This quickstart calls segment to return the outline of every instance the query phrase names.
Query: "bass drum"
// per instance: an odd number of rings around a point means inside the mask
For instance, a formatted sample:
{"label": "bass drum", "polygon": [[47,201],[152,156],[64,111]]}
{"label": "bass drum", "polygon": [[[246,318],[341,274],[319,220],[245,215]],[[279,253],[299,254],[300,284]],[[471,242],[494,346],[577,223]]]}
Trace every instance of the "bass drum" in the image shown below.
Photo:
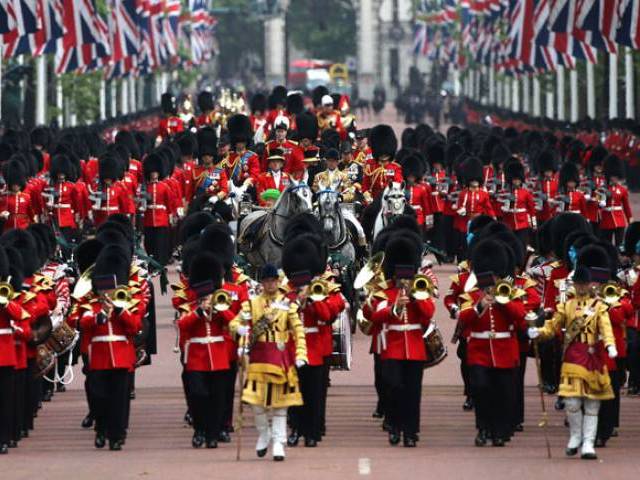
{"label": "bass drum", "polygon": [[63,321],[58,327],[51,332],[51,334],[45,343],[57,356],[63,355],[73,349],[79,338],[79,332],[71,327]]}
{"label": "bass drum", "polygon": [[423,338],[428,360],[424,363],[424,369],[429,368],[439,364],[445,359],[448,353],[442,334],[436,324],[432,321],[423,336]]}
{"label": "bass drum", "polygon": [[352,343],[351,324],[350,320],[349,309],[345,308],[340,314],[332,326],[333,350],[331,357],[330,366],[332,370],[338,370],[347,371],[351,369],[352,355]]}
{"label": "bass drum", "polygon": [[36,370],[33,377],[38,378],[45,376],[55,365],[56,354],[47,343],[36,346]]}

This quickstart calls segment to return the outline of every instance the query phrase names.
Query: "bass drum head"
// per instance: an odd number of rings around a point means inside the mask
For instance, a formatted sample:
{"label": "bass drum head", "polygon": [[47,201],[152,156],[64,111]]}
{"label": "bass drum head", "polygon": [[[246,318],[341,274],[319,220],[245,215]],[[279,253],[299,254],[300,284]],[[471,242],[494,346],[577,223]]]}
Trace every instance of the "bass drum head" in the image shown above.
{"label": "bass drum head", "polygon": [[350,370],[352,361],[352,345],[351,324],[350,320],[349,309],[345,308],[339,315],[333,325],[333,351],[330,364],[332,370]]}
{"label": "bass drum head", "polygon": [[435,366],[442,362],[447,356],[448,352],[442,335],[439,329],[435,323],[431,323],[423,337],[425,348],[428,358],[424,365],[425,369]]}

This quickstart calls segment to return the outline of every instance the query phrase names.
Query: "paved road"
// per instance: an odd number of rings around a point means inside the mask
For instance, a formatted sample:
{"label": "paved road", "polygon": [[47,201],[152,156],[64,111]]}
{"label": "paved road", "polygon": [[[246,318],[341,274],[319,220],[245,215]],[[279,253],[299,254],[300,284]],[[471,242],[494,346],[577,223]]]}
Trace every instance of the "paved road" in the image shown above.
{"label": "paved road", "polygon": [[[35,432],[7,456],[0,459],[1,479],[144,479],[202,478],[223,479],[340,479],[364,477],[394,479],[406,477],[432,479],[447,478],[537,479],[547,477],[617,479],[638,476],[637,457],[640,453],[637,441],[640,435],[639,398],[623,398],[620,437],[610,441],[608,447],[599,451],[600,461],[588,462],[562,457],[567,434],[561,413],[551,411],[549,433],[554,459],[547,460],[543,431],[536,426],[542,414],[531,361],[528,370],[525,431],[514,438],[506,448],[477,448],[472,445],[475,436],[473,414],[461,411],[462,391],[455,350],[441,364],[425,373],[420,444],[415,450],[389,446],[377,420],[370,418],[375,402],[371,359],[368,353],[368,339],[359,334],[354,340],[354,364],[351,372],[333,372],[329,395],[328,435],[317,449],[288,449],[288,457],[284,465],[256,458],[253,452],[255,434],[249,417],[243,441],[242,462],[235,462],[235,444],[223,445],[217,450],[193,450],[190,445],[191,431],[182,424],[185,405],[179,379],[180,369],[177,357],[172,351],[175,335],[171,324],[172,312],[168,297],[158,299],[158,330],[159,352],[152,366],[137,371],[137,398],[132,405],[130,436],[123,452],[96,451],[93,447],[93,433],[80,429],[80,422],[86,412],[81,375],[66,393],[57,395],[40,413]],[[452,336],[453,324],[440,304],[436,318],[447,340]],[[454,266],[443,266],[436,269],[441,284],[445,289]],[[396,123],[393,112],[384,112],[380,119],[394,125],[400,133],[403,126]],[[547,407],[552,410],[553,397],[546,397]],[[634,196],[634,211],[640,199]]]}

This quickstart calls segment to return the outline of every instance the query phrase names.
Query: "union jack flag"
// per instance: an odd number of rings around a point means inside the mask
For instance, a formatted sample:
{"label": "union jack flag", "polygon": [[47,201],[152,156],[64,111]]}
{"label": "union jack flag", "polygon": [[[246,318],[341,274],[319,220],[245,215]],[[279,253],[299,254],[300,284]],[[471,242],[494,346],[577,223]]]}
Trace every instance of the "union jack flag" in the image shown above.
{"label": "union jack flag", "polygon": [[616,32],[615,40],[619,43],[635,49],[640,49],[640,2],[637,0],[624,0],[620,2],[619,9],[619,25]]}

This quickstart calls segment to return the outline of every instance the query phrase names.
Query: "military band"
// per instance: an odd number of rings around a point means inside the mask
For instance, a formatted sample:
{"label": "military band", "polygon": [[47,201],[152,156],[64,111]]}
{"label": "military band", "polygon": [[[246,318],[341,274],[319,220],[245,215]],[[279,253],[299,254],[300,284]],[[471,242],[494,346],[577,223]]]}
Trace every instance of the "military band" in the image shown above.
{"label": "military band", "polygon": [[24,146],[8,131],[1,140],[0,243],[0,453],[4,454],[32,433],[42,403],[63,394],[81,357],[87,412],[80,427],[95,430],[94,447],[120,451],[128,439],[136,369],[150,364],[156,351],[154,283],[164,295],[169,270],[177,274],[173,295],[175,342],[193,448],[213,448],[240,439],[250,416],[241,406],[250,404],[257,433],[256,456],[282,461],[288,448],[316,448],[329,441],[327,411],[331,371],[350,369],[351,325],[370,339],[377,400],[373,416],[381,425],[391,446],[417,447],[426,415],[422,414],[423,380],[448,354],[436,320],[441,298],[431,261],[457,262],[457,272],[441,302],[451,318],[464,393],[461,403],[476,431],[469,445],[502,447],[526,428],[525,374],[529,358],[534,357],[540,386],[565,412],[570,433],[565,455],[590,459],[615,436],[620,425],[621,395],[640,392],[640,343],[638,334],[640,227],[633,219],[621,151],[605,144],[510,128],[452,127],[444,135],[423,124],[403,131],[400,150],[396,133],[389,124],[360,129],[347,96],[316,88],[309,108],[302,93],[280,87],[245,98],[237,92],[197,94],[198,116],[192,111],[190,96],[162,95],[163,114],[154,132],[119,131],[108,144],[95,132],[34,130]]}

